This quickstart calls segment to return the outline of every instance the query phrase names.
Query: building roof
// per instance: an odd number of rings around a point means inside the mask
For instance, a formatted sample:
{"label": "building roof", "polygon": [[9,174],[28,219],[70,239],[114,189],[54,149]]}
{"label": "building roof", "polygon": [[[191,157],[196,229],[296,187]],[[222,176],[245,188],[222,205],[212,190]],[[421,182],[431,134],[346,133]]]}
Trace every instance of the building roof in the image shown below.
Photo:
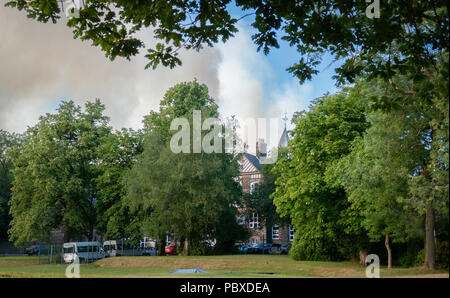
{"label": "building roof", "polygon": [[282,133],[278,146],[280,148],[286,148],[288,146],[289,136],[287,132],[286,127],[285,127]]}
{"label": "building roof", "polygon": [[244,153],[244,156],[251,162],[254,167],[256,167],[260,172],[262,168],[259,160],[256,156],[248,153]]}

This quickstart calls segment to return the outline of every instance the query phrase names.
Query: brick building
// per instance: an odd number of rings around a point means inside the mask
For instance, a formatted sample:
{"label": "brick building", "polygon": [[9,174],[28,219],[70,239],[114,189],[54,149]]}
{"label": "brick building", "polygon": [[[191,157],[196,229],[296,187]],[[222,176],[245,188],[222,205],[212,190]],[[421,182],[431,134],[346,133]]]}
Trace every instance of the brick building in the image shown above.
{"label": "brick building", "polygon": [[[261,220],[256,212],[249,215],[250,218],[245,218],[243,210],[241,212],[240,218],[238,219],[241,224],[247,224],[251,232],[251,235],[248,242],[253,243],[275,243],[273,244],[289,243],[294,240],[294,231],[291,225],[283,225],[265,226],[261,224]],[[263,181],[263,176],[261,172],[262,168],[260,161],[267,157],[267,146],[262,139],[258,139],[256,145],[256,154],[254,155],[245,152],[240,162],[241,173],[240,171],[240,182],[244,193],[250,193],[254,190],[255,185]],[[279,142],[279,147],[287,147],[287,145],[289,138],[285,127]]]}

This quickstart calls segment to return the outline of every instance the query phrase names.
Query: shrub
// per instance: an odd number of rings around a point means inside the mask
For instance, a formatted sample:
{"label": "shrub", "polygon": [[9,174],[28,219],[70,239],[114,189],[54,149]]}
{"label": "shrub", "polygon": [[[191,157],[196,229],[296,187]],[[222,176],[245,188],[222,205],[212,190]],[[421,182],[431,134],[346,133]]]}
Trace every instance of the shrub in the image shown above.
{"label": "shrub", "polygon": [[449,269],[449,242],[447,241],[438,241],[436,244],[436,264],[438,268],[445,269]]}

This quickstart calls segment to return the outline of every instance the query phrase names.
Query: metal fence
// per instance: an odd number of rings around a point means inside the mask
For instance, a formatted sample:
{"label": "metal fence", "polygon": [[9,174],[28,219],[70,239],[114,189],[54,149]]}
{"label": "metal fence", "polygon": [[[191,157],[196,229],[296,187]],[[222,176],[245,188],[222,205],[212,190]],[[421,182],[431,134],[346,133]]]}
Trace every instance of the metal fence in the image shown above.
{"label": "metal fence", "polygon": [[62,244],[53,244],[51,245],[43,245],[27,247],[18,247],[10,248],[12,247],[4,248],[0,248],[0,257],[30,257],[35,260],[37,260],[38,264],[63,264],[63,255]]}
{"label": "metal fence", "polygon": [[[64,264],[64,252],[62,244],[51,244],[49,245],[39,245],[28,247],[0,248],[0,257],[28,257],[36,260],[38,264]],[[137,246],[126,246],[118,248],[113,255],[111,252],[105,251],[105,257],[135,256],[152,256],[156,254],[155,250],[148,249]],[[88,257],[84,261],[89,263],[98,259],[90,258],[88,252]]]}
{"label": "metal fence", "polygon": [[14,248],[6,247],[8,248],[0,248],[0,257],[5,257],[12,256],[10,257],[17,256],[23,256],[25,253],[25,249],[24,247]]}

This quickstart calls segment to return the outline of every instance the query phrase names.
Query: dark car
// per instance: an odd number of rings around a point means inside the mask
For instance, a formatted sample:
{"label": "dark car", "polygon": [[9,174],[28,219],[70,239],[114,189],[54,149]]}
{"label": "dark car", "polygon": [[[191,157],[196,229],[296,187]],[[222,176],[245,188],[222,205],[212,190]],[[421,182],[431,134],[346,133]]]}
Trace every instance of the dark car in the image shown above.
{"label": "dark car", "polygon": [[238,245],[237,248],[238,253],[245,254],[247,254],[250,247],[250,245],[245,243]]}
{"label": "dark car", "polygon": [[42,245],[34,245],[25,249],[25,253],[29,255],[29,256],[41,254],[48,254],[48,246]]}
{"label": "dark car", "polygon": [[247,253],[256,254],[270,254],[272,245],[267,243],[253,243],[248,249]]}
{"label": "dark car", "polygon": [[176,253],[176,248],[175,244],[171,244],[166,246],[165,245],[165,249],[164,251],[166,255],[175,255]]}
{"label": "dark car", "polygon": [[272,244],[271,251],[272,254],[280,254],[281,252],[281,245],[279,244],[274,243],[276,244]]}
{"label": "dark car", "polygon": [[262,248],[262,252],[260,253],[266,254],[270,254],[272,250],[272,244],[266,243],[265,243]]}
{"label": "dark car", "polygon": [[291,247],[291,244],[283,243],[280,246],[280,254],[288,254]]}
{"label": "dark car", "polygon": [[255,254],[259,253],[260,250],[263,244],[261,243],[253,243],[248,247],[247,252],[247,254]]}

